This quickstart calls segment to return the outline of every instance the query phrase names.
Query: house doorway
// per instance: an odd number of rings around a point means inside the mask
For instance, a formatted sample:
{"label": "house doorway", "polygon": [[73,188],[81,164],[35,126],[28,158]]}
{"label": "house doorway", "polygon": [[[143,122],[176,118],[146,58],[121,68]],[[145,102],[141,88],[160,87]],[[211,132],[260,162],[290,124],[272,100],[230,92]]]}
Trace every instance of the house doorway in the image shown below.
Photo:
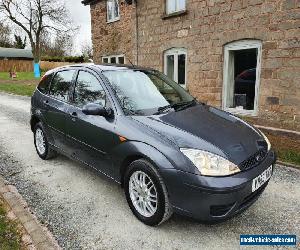
{"label": "house doorway", "polygon": [[224,57],[224,72],[223,95],[223,108],[229,112],[248,115],[255,115],[257,112],[258,96],[260,72],[261,50],[261,41],[251,41],[245,40],[232,43],[225,46]]}

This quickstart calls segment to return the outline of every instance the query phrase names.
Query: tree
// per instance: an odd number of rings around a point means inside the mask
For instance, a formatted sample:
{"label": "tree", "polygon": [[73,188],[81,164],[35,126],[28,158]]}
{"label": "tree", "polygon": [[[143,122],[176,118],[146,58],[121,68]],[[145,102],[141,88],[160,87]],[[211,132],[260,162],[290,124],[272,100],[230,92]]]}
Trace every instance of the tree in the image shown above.
{"label": "tree", "polygon": [[50,34],[46,33],[42,35],[41,40],[41,54],[42,56],[55,57],[63,57],[69,55],[72,50],[73,44],[73,37],[68,34],[64,34],[64,33],[57,35],[52,40]]}
{"label": "tree", "polygon": [[20,35],[16,35],[16,34],[14,35],[15,39],[14,47],[20,49],[24,49],[26,46],[26,37],[24,38],[24,42],[21,36]]}
{"label": "tree", "polygon": [[4,47],[9,48],[13,47],[13,45],[11,41],[11,31],[10,27],[1,22],[0,23],[0,47]]}
{"label": "tree", "polygon": [[67,17],[71,16],[67,12],[64,1],[60,0],[1,0],[0,5],[0,13],[6,18],[16,25],[20,27],[26,34],[29,40],[32,50],[35,62],[39,63],[41,56],[41,37],[43,32],[56,33],[68,33],[74,30],[72,27],[72,21]]}
{"label": "tree", "polygon": [[82,44],[81,48],[81,52],[85,60],[85,61],[89,61],[88,60],[93,58],[93,48],[91,43],[85,42],[86,43]]}

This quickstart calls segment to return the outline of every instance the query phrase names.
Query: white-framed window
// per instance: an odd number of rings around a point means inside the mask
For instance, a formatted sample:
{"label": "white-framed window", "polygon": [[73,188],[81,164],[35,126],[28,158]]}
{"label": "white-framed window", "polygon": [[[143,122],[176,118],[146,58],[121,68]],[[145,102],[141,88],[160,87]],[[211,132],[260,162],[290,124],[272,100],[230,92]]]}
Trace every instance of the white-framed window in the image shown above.
{"label": "white-framed window", "polygon": [[119,0],[107,0],[107,22],[112,22],[120,20],[120,15]]}
{"label": "white-framed window", "polygon": [[113,64],[125,64],[125,56],[123,55],[113,55],[109,56],[103,56],[102,59],[102,63]]}
{"label": "white-framed window", "polygon": [[183,48],[174,48],[167,50],[164,54],[164,73],[170,78],[178,83],[183,86],[186,86],[187,66],[187,50]]}
{"label": "white-framed window", "polygon": [[186,0],[166,0],[166,10],[167,14],[170,14],[175,13],[180,11],[184,11],[186,8]]}
{"label": "white-framed window", "polygon": [[258,108],[259,90],[261,66],[262,43],[258,40],[239,40],[225,45],[224,50],[223,84],[223,90],[222,103],[223,109],[235,114],[248,115],[257,115]]}

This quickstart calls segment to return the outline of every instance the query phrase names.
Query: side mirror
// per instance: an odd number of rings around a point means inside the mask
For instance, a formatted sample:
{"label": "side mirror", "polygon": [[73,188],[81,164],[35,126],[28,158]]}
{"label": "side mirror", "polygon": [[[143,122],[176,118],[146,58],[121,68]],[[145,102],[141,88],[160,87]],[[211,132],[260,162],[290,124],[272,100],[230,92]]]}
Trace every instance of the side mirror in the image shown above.
{"label": "side mirror", "polygon": [[89,103],[83,107],[82,112],[87,115],[101,116],[106,117],[112,117],[113,113],[113,110],[109,108],[104,107],[100,104]]}

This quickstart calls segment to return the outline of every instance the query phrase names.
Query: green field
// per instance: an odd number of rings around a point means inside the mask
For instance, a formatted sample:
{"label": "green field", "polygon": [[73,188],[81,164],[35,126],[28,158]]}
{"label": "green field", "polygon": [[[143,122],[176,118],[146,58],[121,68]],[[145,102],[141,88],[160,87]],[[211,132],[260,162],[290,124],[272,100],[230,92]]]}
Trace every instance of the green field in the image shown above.
{"label": "green field", "polygon": [[295,164],[299,166],[300,166],[300,152],[298,152],[291,150],[278,150],[277,152],[279,160],[283,161],[284,162]]}
{"label": "green field", "polygon": [[[17,72],[17,78],[15,79],[20,80],[36,80],[38,79],[34,77],[34,73],[32,72]],[[9,72],[0,72],[0,80],[9,80],[11,79],[9,75]]]}
{"label": "green field", "polygon": [[0,91],[3,91],[9,93],[20,95],[28,96],[32,96],[33,93],[36,88],[36,85],[34,84],[29,84],[11,83],[1,83],[0,81]]}
{"label": "green field", "polygon": [[0,199],[0,249],[3,250],[14,250],[21,249],[21,244],[20,246],[21,239],[19,238],[21,238],[17,231],[16,226],[13,222],[7,220],[5,211],[3,207],[3,204]]}
{"label": "green field", "polygon": [[31,96],[34,91],[39,80],[38,78],[35,78],[33,72],[18,72],[17,74],[17,78],[13,79],[12,80],[9,76],[9,72],[0,72],[0,91],[2,91],[6,92],[20,95]]}

